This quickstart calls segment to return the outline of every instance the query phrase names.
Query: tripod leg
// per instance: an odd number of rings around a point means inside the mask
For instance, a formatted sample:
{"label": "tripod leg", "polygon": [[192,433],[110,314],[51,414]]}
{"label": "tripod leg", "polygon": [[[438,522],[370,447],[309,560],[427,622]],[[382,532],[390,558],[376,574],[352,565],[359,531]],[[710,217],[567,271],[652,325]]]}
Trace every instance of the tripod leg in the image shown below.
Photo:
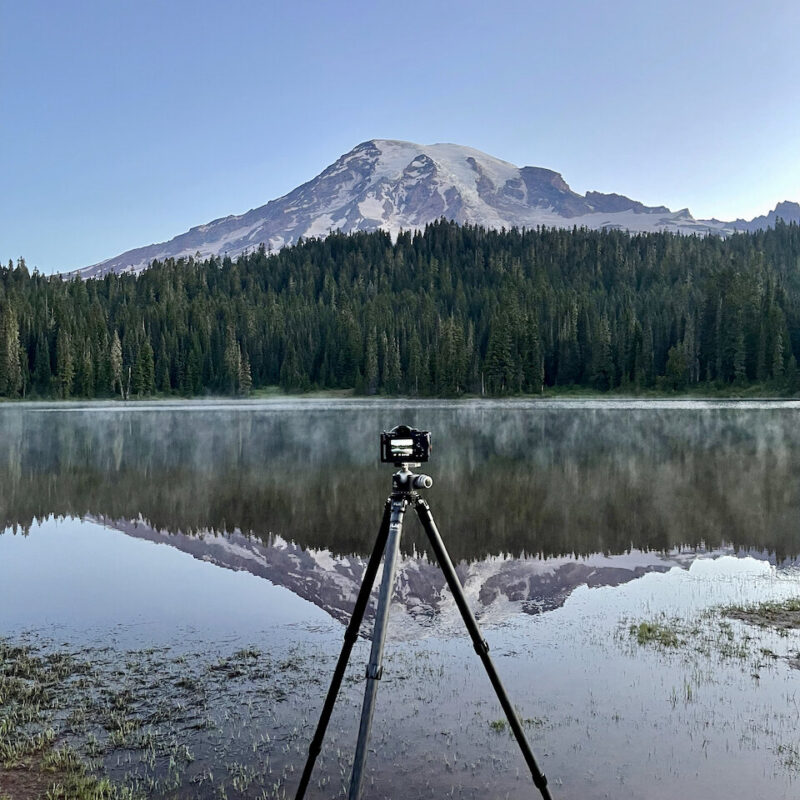
{"label": "tripod leg", "polygon": [[379,594],[378,604],[373,632],[370,659],[366,672],[366,687],[349,791],[349,800],[360,800],[370,731],[379,681],[382,675],[382,658],[390,607],[394,586],[394,579],[404,516],[408,500],[394,498],[391,502],[391,513],[388,538],[385,554],[384,569]]}
{"label": "tripod leg", "polygon": [[544,800],[551,800],[546,777],[539,769],[520,722],[502,683],[489,654],[489,646],[483,637],[473,614],[464,595],[463,588],[434,521],[430,508],[425,500],[419,498],[416,503],[416,509],[450,589],[472,640],[474,648],[481,659],[530,771],[535,785],[539,790]]}
{"label": "tripod leg", "polygon": [[365,571],[350,621],[344,635],[344,642],[334,672],[314,736],[310,744],[308,756],[297,792],[295,796],[296,800],[303,800],[315,762],[320,751],[325,734],[341,685],[353,646],[357,640],[359,631],[389,534],[390,513],[391,503],[387,500],[382,521],[376,541]]}

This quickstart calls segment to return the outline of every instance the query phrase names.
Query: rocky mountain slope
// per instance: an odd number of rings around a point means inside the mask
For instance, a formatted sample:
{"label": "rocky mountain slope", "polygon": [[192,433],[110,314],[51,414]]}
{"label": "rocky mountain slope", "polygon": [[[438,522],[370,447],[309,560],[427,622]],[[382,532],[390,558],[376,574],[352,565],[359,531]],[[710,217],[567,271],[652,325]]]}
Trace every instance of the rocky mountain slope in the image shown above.
{"label": "rocky mountain slope", "polygon": [[635,232],[671,231],[686,234],[730,234],[737,230],[753,230],[775,224],[776,218],[800,222],[800,204],[782,202],[769,214],[750,221],[695,220],[687,208],[674,212],[663,206],[650,207],[624,196],[591,191],[583,195],[573,192],[559,173],[541,167],[519,167],[468,147],[451,144],[420,145],[408,142],[376,139],[360,144],[311,180],[285,195],[245,214],[225,217],[194,228],[166,242],[138,248],[72,273],[89,278],[112,272],[139,272],[156,259],[202,256],[234,256],[263,244],[270,252],[295,243],[302,237],[321,237],[335,230],[347,232],[383,229],[392,233],[421,227],[441,217],[491,228],[584,226],[593,229],[613,228]]}

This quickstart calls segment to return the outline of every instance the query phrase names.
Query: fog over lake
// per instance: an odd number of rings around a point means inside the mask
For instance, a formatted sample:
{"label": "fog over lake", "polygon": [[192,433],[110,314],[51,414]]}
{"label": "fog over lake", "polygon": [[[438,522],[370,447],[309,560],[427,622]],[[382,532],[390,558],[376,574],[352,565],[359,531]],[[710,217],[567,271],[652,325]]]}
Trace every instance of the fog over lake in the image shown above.
{"label": "fog over lake", "polygon": [[[529,736],[558,797],[698,797],[793,796],[798,766],[782,755],[797,747],[793,655],[797,639],[762,632],[758,648],[778,654],[768,665],[747,667],[699,650],[689,657],[632,646],[627,624],[655,615],[688,619],[720,604],[796,596],[800,591],[796,562],[800,552],[800,404],[791,402],[482,401],[276,400],[260,402],[16,404],[0,407],[0,636],[84,648],[166,648],[177,657],[214,652],[224,659],[250,645],[274,660],[269,680],[288,680],[279,701],[265,695],[242,723],[246,741],[228,737],[223,759],[262,764],[269,751],[275,796],[292,795],[332,667],[391,484],[392,467],[379,464],[378,434],[400,422],[433,431],[433,456],[424,469],[435,481],[425,494],[515,703],[529,722]],[[518,797],[533,791],[513,739],[488,724],[501,716],[417,522],[408,515],[375,727],[376,751],[368,762],[376,798],[405,775],[408,797],[483,797],[487,788]],[[318,796],[338,796],[352,752],[367,642],[361,642],[320,769]],[[177,731],[205,756],[186,766],[186,787],[216,757],[211,735],[189,725]],[[121,768],[110,756],[104,766],[115,778],[144,787],[146,767]],[[267,774],[256,770],[248,790],[229,797],[262,797],[252,787],[268,785]],[[243,691],[233,679],[214,697],[223,704]],[[268,730],[273,743],[249,746]],[[250,674],[246,690],[257,694],[258,679]],[[151,785],[150,796],[174,796]]]}
{"label": "fog over lake", "polygon": [[161,531],[239,531],[267,540],[272,532],[305,547],[324,547],[338,554],[369,553],[383,499],[389,493],[391,468],[378,464],[378,434],[400,421],[433,431],[434,450],[428,468],[436,483],[430,496],[455,558],[476,561],[491,555],[619,554],[630,550],[725,544],[774,554],[779,559],[796,556],[800,489],[800,430],[797,404],[568,402],[532,403],[430,403],[304,401],[283,403],[60,406],[9,406],[2,409],[1,512],[6,526],[24,526],[50,515],[141,519]]}

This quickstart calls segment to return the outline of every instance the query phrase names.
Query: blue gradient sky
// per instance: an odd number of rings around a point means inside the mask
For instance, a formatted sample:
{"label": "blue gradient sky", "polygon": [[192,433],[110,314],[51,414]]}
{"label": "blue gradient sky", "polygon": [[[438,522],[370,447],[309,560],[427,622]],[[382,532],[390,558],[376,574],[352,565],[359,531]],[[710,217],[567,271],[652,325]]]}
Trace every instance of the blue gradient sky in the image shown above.
{"label": "blue gradient sky", "polygon": [[520,165],[543,166],[560,171],[574,190],[619,191],[647,203],[689,208],[696,217],[753,217],[784,199],[800,200],[800,4],[797,0],[630,2],[378,2],[118,0],[0,0],[0,259],[23,257],[44,272],[88,265],[139,245],[167,239],[195,225],[260,205],[306,181],[359,142],[376,137],[467,144]]}

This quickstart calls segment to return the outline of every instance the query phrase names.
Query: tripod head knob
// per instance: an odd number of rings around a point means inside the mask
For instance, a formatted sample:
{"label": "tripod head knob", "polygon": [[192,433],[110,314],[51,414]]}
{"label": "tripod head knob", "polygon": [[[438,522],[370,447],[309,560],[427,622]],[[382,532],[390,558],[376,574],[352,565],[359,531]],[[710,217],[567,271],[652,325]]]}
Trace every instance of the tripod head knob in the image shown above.
{"label": "tripod head knob", "polygon": [[428,489],[432,487],[433,481],[431,477],[423,474],[415,474],[411,472],[410,467],[418,465],[403,464],[398,472],[393,475],[392,482],[393,490],[397,492],[408,493],[421,489]]}
{"label": "tripod head knob", "polygon": [[433,484],[433,480],[430,476],[426,475],[418,474],[420,475],[415,475],[412,482],[415,489],[427,489],[431,488]]}

